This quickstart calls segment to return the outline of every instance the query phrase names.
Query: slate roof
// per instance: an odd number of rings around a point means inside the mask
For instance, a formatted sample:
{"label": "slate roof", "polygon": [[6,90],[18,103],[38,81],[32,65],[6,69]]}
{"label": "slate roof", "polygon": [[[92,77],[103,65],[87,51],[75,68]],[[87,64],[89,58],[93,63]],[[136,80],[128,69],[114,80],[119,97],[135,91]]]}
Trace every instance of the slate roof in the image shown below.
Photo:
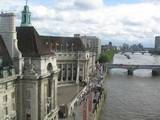
{"label": "slate roof", "polygon": [[22,53],[23,57],[39,57],[45,55],[51,55],[55,54],[55,50],[59,51],[63,50],[64,51],[70,51],[72,50],[77,51],[81,51],[85,49],[85,48],[80,38],[72,37],[61,37],[47,36],[43,36],[39,35],[37,31],[36,31],[34,27],[17,27],[17,33],[18,45],[19,49]]}
{"label": "slate roof", "polygon": [[2,36],[0,34],[0,58],[2,61],[2,63],[0,67],[14,66],[13,65],[13,63],[8,51],[3,40]]}

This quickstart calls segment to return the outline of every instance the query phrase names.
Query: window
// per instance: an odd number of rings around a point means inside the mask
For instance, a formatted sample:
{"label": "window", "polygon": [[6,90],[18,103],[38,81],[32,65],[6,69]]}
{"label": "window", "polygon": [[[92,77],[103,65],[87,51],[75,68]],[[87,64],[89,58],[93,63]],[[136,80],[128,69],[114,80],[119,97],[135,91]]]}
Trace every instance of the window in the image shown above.
{"label": "window", "polygon": [[28,20],[29,18],[29,23],[31,23],[31,19],[30,21],[31,15],[29,15],[29,16]]}
{"label": "window", "polygon": [[69,82],[71,79],[70,75],[68,78]]}
{"label": "window", "polygon": [[53,67],[51,63],[50,62],[47,66],[47,68],[48,72],[52,72],[53,71]]}
{"label": "window", "polygon": [[60,69],[61,68],[61,64],[58,64],[58,68]]}
{"label": "window", "polygon": [[26,109],[31,109],[31,105],[29,100],[27,100],[26,103]]}
{"label": "window", "polygon": [[15,85],[15,82],[12,82],[12,86],[14,89]]}
{"label": "window", "polygon": [[8,114],[8,107],[5,107],[5,112],[7,116]]}
{"label": "window", "polygon": [[82,76],[79,76],[79,81],[82,81]]}
{"label": "window", "polygon": [[3,101],[6,102],[7,102],[7,95],[3,96]]}
{"label": "window", "polygon": [[7,87],[7,83],[4,83],[4,87],[7,91],[8,85]]}
{"label": "window", "polygon": [[12,92],[11,94],[11,98],[14,99],[15,97],[15,92]]}
{"label": "window", "polygon": [[31,114],[27,113],[26,116],[26,120],[31,120]]}
{"label": "window", "polygon": [[29,99],[31,98],[31,94],[30,90],[26,90],[26,98]]}
{"label": "window", "polygon": [[15,108],[15,103],[12,103],[12,107],[13,111],[17,110]]}
{"label": "window", "polygon": [[24,15],[23,23],[26,23],[26,15]]}

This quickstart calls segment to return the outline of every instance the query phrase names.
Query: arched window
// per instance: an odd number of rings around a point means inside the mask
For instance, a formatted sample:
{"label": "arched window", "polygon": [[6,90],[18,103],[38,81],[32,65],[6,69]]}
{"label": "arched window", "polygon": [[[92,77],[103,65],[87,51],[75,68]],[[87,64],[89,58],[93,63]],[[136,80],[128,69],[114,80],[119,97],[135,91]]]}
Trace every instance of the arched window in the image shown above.
{"label": "arched window", "polygon": [[25,13],[23,20],[23,23],[26,23],[26,19],[27,17]]}

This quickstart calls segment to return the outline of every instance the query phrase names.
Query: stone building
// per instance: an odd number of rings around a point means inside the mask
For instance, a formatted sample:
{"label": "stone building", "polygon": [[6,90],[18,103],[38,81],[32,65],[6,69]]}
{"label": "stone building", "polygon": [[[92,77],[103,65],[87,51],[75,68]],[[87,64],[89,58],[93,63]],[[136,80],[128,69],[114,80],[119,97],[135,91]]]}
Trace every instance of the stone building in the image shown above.
{"label": "stone building", "polygon": [[[1,108],[0,114],[0,118],[10,120],[12,116],[17,120],[57,120],[58,118],[57,93],[57,89],[58,71],[54,49],[51,48],[50,40],[45,40],[41,37],[39,35],[31,24],[31,18],[30,20],[31,14],[29,11],[29,6],[25,4],[22,14],[22,21],[21,26],[16,29],[15,24],[15,15],[12,13],[1,13],[0,16],[0,59],[1,63],[0,70],[0,92],[3,92],[0,95],[3,104],[0,107]],[[18,76],[17,78],[16,73]]]}
{"label": "stone building", "polygon": [[0,34],[0,104],[0,120],[16,120],[16,108],[15,91],[15,84],[17,77],[15,70],[13,66],[13,63],[8,51],[4,42],[4,40]]}
{"label": "stone building", "polygon": [[29,10],[29,6],[25,5],[22,14],[22,19],[21,26],[16,28],[15,25],[15,18],[16,16],[12,13],[1,13],[0,16],[0,81],[0,92],[3,94],[0,94],[0,99],[3,104],[0,105],[1,110],[0,113],[0,119],[19,120],[58,120],[57,91],[57,85],[62,86],[68,83],[78,84],[83,81],[88,83],[90,75],[95,69],[95,58],[97,54],[99,54],[98,48],[96,46],[96,55],[93,46],[90,51],[88,44],[84,42],[82,38],[76,37],[61,37],[45,36],[39,35],[35,28],[31,24],[31,13]]}
{"label": "stone building", "polygon": [[89,83],[91,79],[89,79],[93,76],[91,76],[94,72],[96,68],[95,66],[96,54],[95,52],[92,52],[88,50],[82,41],[83,40],[79,37],[73,36],[75,37],[52,37],[54,43],[53,43],[56,47],[56,51],[57,61],[58,67],[60,70],[58,81],[58,104],[60,107],[59,113],[59,117],[65,119],[70,119],[65,117],[70,117],[73,112],[75,106],[76,98],[77,95],[81,94],[84,88],[81,86],[78,85],[85,83]]}
{"label": "stone building", "polygon": [[56,120],[58,119],[57,92],[57,88],[58,70],[56,62],[56,57],[53,46],[52,45],[49,40],[45,40],[45,37],[41,37],[37,32],[31,25],[31,21],[30,15],[29,8],[26,4],[22,13],[22,19],[21,26],[17,27],[17,31],[18,47],[22,54],[23,60],[24,58],[23,64],[23,68],[22,75],[21,79],[18,79],[16,89],[17,87],[17,114],[18,120]]}
{"label": "stone building", "polygon": [[89,51],[97,53],[96,54],[96,58],[98,58],[101,52],[101,41],[98,37],[94,36],[81,36],[76,34],[75,36],[78,37],[79,36],[82,40],[83,43],[88,50],[89,48]]}
{"label": "stone building", "polygon": [[89,65],[90,67],[94,67],[95,66],[90,66],[91,65],[90,62],[92,56],[90,56],[90,52],[87,50],[86,49],[81,39],[82,38],[72,37],[54,37],[52,38],[55,43],[54,44],[56,45],[56,49],[57,61],[58,67],[60,70],[59,79],[58,77],[58,82],[59,84],[70,83],[78,83],[84,81],[86,82],[90,79],[88,78],[89,72]]}
{"label": "stone building", "polygon": [[105,53],[111,50],[117,50],[117,46],[112,45],[112,42],[109,42],[109,43],[101,46],[101,53]]}
{"label": "stone building", "polygon": [[156,51],[160,51],[160,36],[156,36],[155,39],[155,49]]}
{"label": "stone building", "polygon": [[18,49],[17,44],[16,31],[15,22],[16,16],[12,13],[3,13],[3,11],[0,15],[0,34],[2,37],[6,46],[6,47],[13,62],[14,67],[15,67],[17,73],[20,75],[22,71],[22,56]]}

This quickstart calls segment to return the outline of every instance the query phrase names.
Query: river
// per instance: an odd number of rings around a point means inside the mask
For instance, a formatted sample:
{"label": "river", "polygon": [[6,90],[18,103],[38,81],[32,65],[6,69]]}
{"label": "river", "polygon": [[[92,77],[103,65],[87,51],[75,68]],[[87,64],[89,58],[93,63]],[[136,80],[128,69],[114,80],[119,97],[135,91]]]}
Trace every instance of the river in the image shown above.
{"label": "river", "polygon": [[[160,77],[152,77],[151,70],[135,70],[133,76],[129,76],[127,75],[127,71],[123,69],[113,69],[110,71],[110,75],[106,78],[105,84],[104,82],[105,89],[107,93],[107,99],[103,106],[102,111],[101,120],[160,120]],[[137,64],[141,65],[148,64],[148,65],[159,64],[160,66],[160,56],[153,56],[149,54],[141,55],[143,54],[137,54],[139,53],[132,55],[130,52],[126,54],[130,55],[131,59],[127,59],[124,55],[118,54],[117,53],[114,57],[113,63],[128,64]]]}

